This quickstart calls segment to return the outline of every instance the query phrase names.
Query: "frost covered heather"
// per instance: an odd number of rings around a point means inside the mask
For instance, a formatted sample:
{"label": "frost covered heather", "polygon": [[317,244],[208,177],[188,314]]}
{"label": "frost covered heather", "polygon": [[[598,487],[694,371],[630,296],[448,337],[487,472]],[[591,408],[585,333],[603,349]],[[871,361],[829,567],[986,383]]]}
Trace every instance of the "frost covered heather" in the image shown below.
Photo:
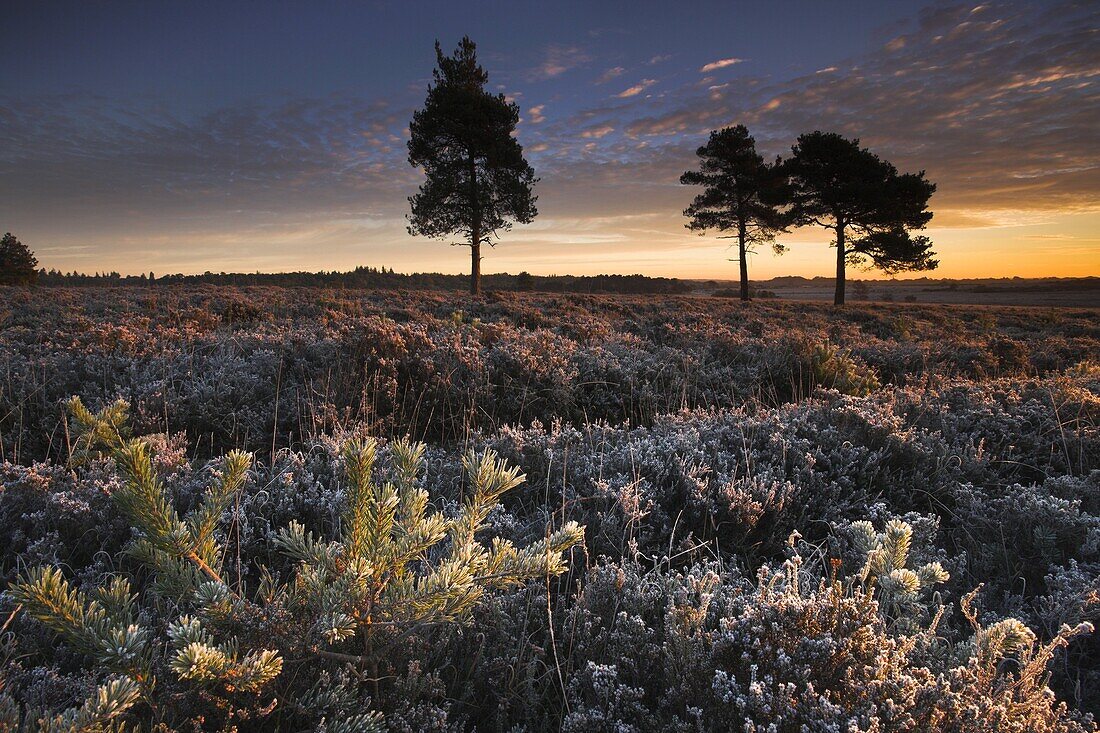
{"label": "frost covered heather", "polygon": [[1100,701],[1100,487],[1100,311],[1090,310],[754,303],[749,309],[720,299],[493,295],[476,302],[441,293],[397,294],[309,289],[183,289],[0,291],[0,540],[4,593],[0,602],[0,724],[38,730],[388,730],[629,731],[1094,731]]}

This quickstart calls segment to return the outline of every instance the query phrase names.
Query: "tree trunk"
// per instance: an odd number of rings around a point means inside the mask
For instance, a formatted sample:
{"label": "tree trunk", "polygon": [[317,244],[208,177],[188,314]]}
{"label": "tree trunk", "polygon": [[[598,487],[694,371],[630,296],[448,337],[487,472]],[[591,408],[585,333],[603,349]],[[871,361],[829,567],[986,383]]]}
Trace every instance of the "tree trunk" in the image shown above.
{"label": "tree trunk", "polygon": [[471,295],[477,296],[481,295],[480,248],[482,235],[480,217],[476,161],[471,154],[469,161],[471,220],[470,243],[472,260],[470,290]]}
{"label": "tree trunk", "polygon": [[480,243],[475,241],[471,246],[472,258],[470,289],[471,294],[477,296],[481,294],[481,278],[480,263],[481,259],[480,250]]}
{"label": "tree trunk", "polygon": [[838,220],[836,225],[837,239],[836,243],[837,249],[836,284],[834,302],[835,305],[843,305],[845,302],[845,276],[846,248],[844,228],[843,222]]}
{"label": "tree trunk", "polygon": [[739,227],[739,259],[740,267],[741,301],[746,302],[750,301],[749,290],[749,284],[747,262],[746,241],[746,228],[743,221]]}

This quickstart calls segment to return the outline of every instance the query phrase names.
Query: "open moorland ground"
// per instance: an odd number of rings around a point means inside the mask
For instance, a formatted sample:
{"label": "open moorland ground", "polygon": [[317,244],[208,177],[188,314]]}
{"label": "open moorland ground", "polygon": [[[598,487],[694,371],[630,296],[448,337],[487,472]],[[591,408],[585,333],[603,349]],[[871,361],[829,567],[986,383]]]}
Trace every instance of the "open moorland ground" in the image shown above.
{"label": "open moorland ground", "polygon": [[[1098,307],[1100,303],[1100,278],[1092,277],[1072,278],[1025,278],[943,279],[922,277],[909,279],[861,281],[857,278],[849,280],[847,290],[849,302],[898,302],[1069,307]],[[752,282],[754,289],[782,299],[833,302],[835,279],[823,277],[807,278],[787,276]],[[696,281],[689,281],[698,294],[709,294],[723,290],[734,296],[739,283],[732,281]]]}
{"label": "open moorland ground", "polygon": [[[0,288],[0,572],[5,587],[0,622],[28,595],[27,568],[60,567],[77,607],[99,598],[100,617],[72,615],[77,633],[13,614],[0,651],[8,693],[25,704],[54,709],[79,706],[112,669],[142,668],[158,687],[130,714],[165,729],[642,731],[809,730],[1083,731],[1100,708],[1100,641],[1088,626],[1100,618],[1100,309],[879,303],[846,305],[674,296],[595,296],[506,293],[472,300],[456,293],[187,285],[179,288]],[[364,647],[362,607],[384,609],[387,593],[451,603],[461,567],[416,586],[395,572],[374,595],[355,596],[382,556],[348,570],[351,548],[373,546],[369,537],[321,546],[349,526],[358,491],[347,440],[377,438],[371,492],[424,490],[427,510],[460,518],[480,488],[462,458],[491,451],[527,477],[481,517],[476,537],[546,549],[556,530],[582,524],[584,538],[534,582],[495,585],[491,571],[472,611],[401,626],[398,612]],[[135,497],[135,481],[168,502],[150,505],[188,525],[136,526],[118,497]],[[213,583],[168,561],[189,532],[220,578]],[[252,453],[251,463],[206,525],[211,480],[235,474],[236,448]],[[119,435],[146,436],[147,484],[135,479],[137,457],[102,447]],[[415,557],[410,574],[454,559],[455,531]],[[426,444],[417,472],[408,470],[404,436]],[[65,402],[76,395],[100,420],[71,420]],[[266,677],[259,649],[278,656],[281,672]],[[389,531],[398,547],[423,530]],[[405,522],[418,511],[402,502],[395,516]],[[232,674],[237,685],[202,683]]]}

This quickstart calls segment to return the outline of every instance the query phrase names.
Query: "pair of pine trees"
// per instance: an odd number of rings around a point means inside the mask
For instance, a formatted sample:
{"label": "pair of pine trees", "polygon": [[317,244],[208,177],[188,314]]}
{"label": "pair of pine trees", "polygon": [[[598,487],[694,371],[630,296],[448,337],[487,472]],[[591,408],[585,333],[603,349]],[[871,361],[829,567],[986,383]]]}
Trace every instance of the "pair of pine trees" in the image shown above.
{"label": "pair of pine trees", "polygon": [[684,172],[680,183],[705,186],[685,212],[690,230],[731,232],[737,240],[742,300],[750,300],[747,257],[756,245],[771,245],[777,255],[786,249],[775,238],[795,226],[817,225],[832,230],[836,255],[835,304],[845,303],[845,266],[869,264],[889,274],[934,269],[937,265],[928,237],[911,235],[909,231],[923,229],[933,216],[926,206],[936,187],[925,179],[924,172],[900,175],[894,166],[858,144],[835,133],[814,132],[800,135],[789,159],[767,163],[756,149],[754,139],[742,124],[712,132],[707,144],[698,148],[699,170]]}

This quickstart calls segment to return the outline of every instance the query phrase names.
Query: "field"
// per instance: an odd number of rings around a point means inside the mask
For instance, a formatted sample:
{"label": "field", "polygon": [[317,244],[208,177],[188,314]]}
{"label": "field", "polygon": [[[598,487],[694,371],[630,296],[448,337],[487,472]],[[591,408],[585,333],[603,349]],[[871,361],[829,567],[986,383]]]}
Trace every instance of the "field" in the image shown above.
{"label": "field", "polygon": [[[915,279],[887,280],[848,280],[848,302],[902,302],[1014,306],[1095,307],[1100,301],[1100,277],[1073,278],[932,279],[920,277]],[[832,278],[778,277],[769,280],[755,281],[752,286],[759,291],[766,291],[781,299],[833,302],[836,281]],[[736,290],[738,283],[727,281],[689,281],[696,293],[709,295],[718,290]]]}
{"label": "field", "polygon": [[[73,592],[121,609],[157,640],[134,656],[157,682],[156,704],[133,704],[126,715],[162,729],[635,731],[814,730],[1088,731],[1100,709],[1100,642],[1089,626],[1100,618],[1100,308],[978,306],[898,302],[848,305],[685,296],[597,296],[497,292],[474,302],[456,293],[257,287],[166,287],[0,289],[0,540],[4,594],[3,694],[38,709],[75,710],[108,678],[98,631],[73,631],[12,612],[27,596],[27,568],[60,567]],[[345,478],[350,438],[378,438],[376,475],[405,491],[404,436],[426,444],[416,484],[442,516],[458,518],[477,492],[462,457],[490,450],[527,477],[485,515],[477,536],[531,548],[574,521],[584,527],[583,543],[562,548],[564,566],[523,583],[488,583],[470,610],[400,627],[397,611],[382,655],[340,635],[332,584],[317,606],[299,600],[319,551],[281,552],[292,520],[320,538],[346,531],[356,481]],[[215,515],[224,591],[205,583],[175,596],[164,587],[165,556],[145,551],[157,530],[135,524],[117,502],[135,479],[122,453],[94,449],[87,425],[69,418],[73,395],[119,433],[146,437],[153,471],[180,517],[197,516],[212,479],[230,474],[235,448],[253,453],[235,496]],[[223,667],[182,666],[158,650],[193,639],[173,625],[182,612],[200,618],[214,637],[238,640],[220,649]],[[282,671],[268,679],[248,666],[261,649],[280,655]],[[417,558],[414,574],[443,561],[455,536]],[[128,578],[135,602],[100,587],[112,576]],[[129,404],[124,420],[108,408],[118,398]]]}

